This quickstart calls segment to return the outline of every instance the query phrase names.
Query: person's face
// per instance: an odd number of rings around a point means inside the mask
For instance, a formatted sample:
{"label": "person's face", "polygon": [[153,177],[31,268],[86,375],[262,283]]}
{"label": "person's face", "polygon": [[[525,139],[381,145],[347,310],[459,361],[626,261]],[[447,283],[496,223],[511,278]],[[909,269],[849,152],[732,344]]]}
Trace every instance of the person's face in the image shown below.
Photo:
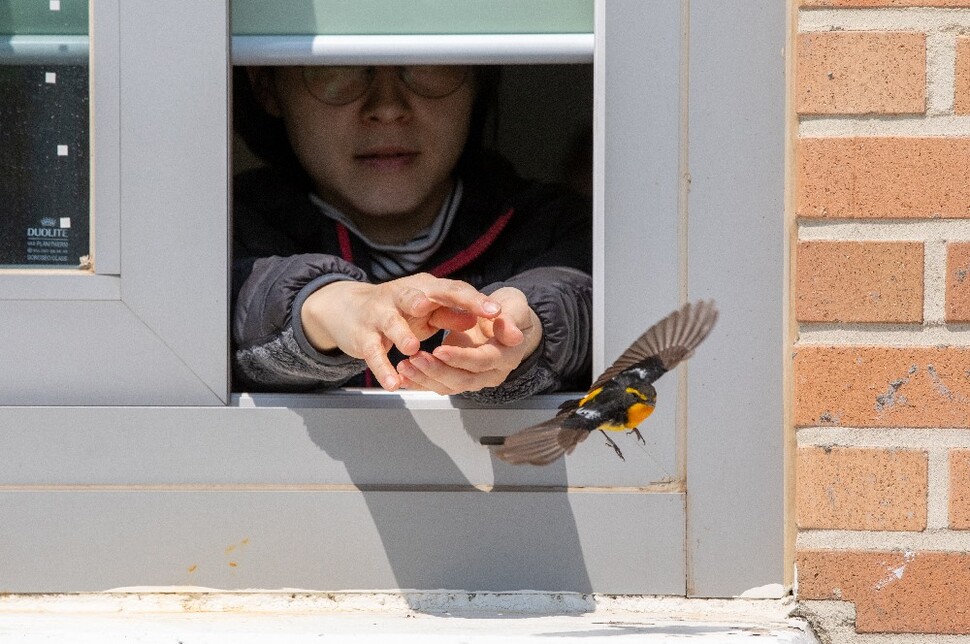
{"label": "person's face", "polygon": [[405,86],[396,67],[378,67],[373,70],[373,80],[363,95],[344,105],[329,105],[311,94],[300,67],[282,67],[274,71],[256,70],[251,76],[257,95],[268,112],[283,119],[295,154],[310,177],[318,194],[350,216],[367,218],[424,217],[435,215],[451,186],[451,174],[465,146],[475,94],[475,82],[471,74],[455,91],[441,98],[423,98]]}

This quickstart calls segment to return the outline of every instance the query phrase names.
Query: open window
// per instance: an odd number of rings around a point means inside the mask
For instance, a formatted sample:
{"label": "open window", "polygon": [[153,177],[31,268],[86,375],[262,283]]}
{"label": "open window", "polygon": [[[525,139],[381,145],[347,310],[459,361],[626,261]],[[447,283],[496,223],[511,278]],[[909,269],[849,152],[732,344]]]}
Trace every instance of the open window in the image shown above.
{"label": "open window", "polygon": [[[292,323],[281,320],[303,283],[342,278],[341,258],[367,273],[375,283],[421,271],[470,282],[479,288],[517,276],[532,266],[566,266],[591,272],[592,112],[592,50],[587,51],[585,61],[568,64],[453,65],[449,55],[424,53],[426,65],[391,67],[406,80],[413,74],[452,83],[438,99],[418,98],[415,106],[386,93],[379,109],[369,100],[376,94],[354,95],[349,103],[329,104],[323,95],[347,86],[365,92],[376,67],[356,66],[366,55],[319,55],[315,65],[274,67],[287,36],[275,44],[268,39],[262,65],[234,68],[234,294],[247,285],[233,314],[241,321],[243,349],[232,390],[245,392],[277,389],[276,372],[289,379],[291,392],[313,388],[315,374],[321,373],[318,388],[324,388],[329,374],[311,357],[317,352],[302,341],[298,310]],[[420,259],[379,246],[384,219],[366,217],[378,230],[358,229],[362,222],[339,211],[347,208],[378,212],[397,202],[407,223],[416,191],[433,189],[457,176],[452,197],[439,196],[452,211],[437,218],[443,230],[435,239],[424,238]],[[360,146],[392,145],[421,149],[399,165],[356,159]],[[576,390],[589,384],[589,373],[578,358],[566,378]],[[587,277],[586,305],[564,309],[561,324],[585,318],[589,294]],[[351,378],[347,388],[377,386],[369,371]],[[489,53],[492,62],[514,61],[523,54],[511,50]],[[575,52],[545,54],[551,61],[577,59]],[[568,332],[570,348],[590,326]],[[468,126],[468,143],[449,134]],[[291,368],[309,354],[303,371]],[[381,63],[400,62],[389,52]],[[440,159],[450,159],[458,166],[445,168]],[[374,124],[385,115],[396,122]],[[583,357],[589,342],[575,349]],[[274,114],[266,114],[257,94]],[[392,363],[403,357],[393,350]]]}
{"label": "open window", "polygon": [[[784,77],[785,7],[776,0],[655,0],[427,0],[423,2],[292,0],[285,11],[269,1],[60,0],[60,12],[87,10],[89,31],[69,34],[87,42],[90,94],[90,268],[6,268],[0,271],[0,328],[5,339],[0,345],[0,452],[20,455],[4,473],[0,525],[34,525],[1,538],[21,567],[5,571],[4,588],[13,592],[78,591],[145,585],[227,588],[445,588],[728,596],[783,581],[782,392],[784,214]],[[642,330],[687,299],[715,297],[722,311],[717,329],[686,368],[660,381],[660,401],[641,450],[630,438],[625,464],[593,437],[566,460],[548,468],[514,468],[493,460],[475,438],[512,430],[550,415],[563,396],[542,396],[497,409],[430,395],[358,391],[313,395],[230,394],[228,333],[231,155],[228,80],[233,64],[266,64],[266,54],[301,65],[340,54],[359,62],[430,54],[439,60],[510,65],[510,84],[566,73],[592,84],[594,239],[594,372],[599,372]],[[52,0],[22,0],[4,6],[52,12]],[[16,33],[0,42],[0,58],[16,48]],[[352,24],[363,15],[367,33]]]}

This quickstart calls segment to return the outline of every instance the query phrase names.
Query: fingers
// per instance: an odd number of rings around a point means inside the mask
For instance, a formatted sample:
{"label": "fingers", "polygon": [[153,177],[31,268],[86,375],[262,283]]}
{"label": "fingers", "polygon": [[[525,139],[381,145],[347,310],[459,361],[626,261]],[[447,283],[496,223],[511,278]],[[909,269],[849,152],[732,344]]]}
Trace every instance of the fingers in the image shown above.
{"label": "fingers", "polygon": [[525,335],[515,322],[503,315],[496,319],[493,323],[493,337],[505,346],[516,346],[522,343],[525,339]]}
{"label": "fingers", "polygon": [[422,390],[431,391],[440,395],[451,395],[456,393],[460,393],[460,390],[455,390],[427,374],[417,367],[415,363],[420,364],[427,370],[428,366],[419,356],[414,356],[409,359],[405,360],[398,364],[398,370],[401,375],[406,388],[410,390]]}
{"label": "fingers", "polygon": [[[418,340],[426,339],[441,329],[460,331],[471,329],[481,317],[493,317],[501,312],[501,306],[484,295],[465,282],[436,278],[425,273],[385,283],[379,287],[389,293],[393,307],[404,319]],[[396,345],[407,355],[411,355],[415,349],[406,351],[396,340]]]}
{"label": "fingers", "polygon": [[452,368],[471,373],[484,373],[496,369],[505,369],[506,373],[519,364],[517,357],[510,355],[494,342],[490,342],[480,345],[467,347],[448,345],[443,345],[434,349],[432,355],[445,365]]}
{"label": "fingers", "polygon": [[[425,317],[431,314],[439,305],[429,299],[423,291],[409,286],[401,285],[401,287],[393,289],[392,294],[392,299],[396,308],[406,316],[417,317]],[[391,287],[390,283],[386,286]]]}
{"label": "fingers", "polygon": [[415,336],[409,323],[396,311],[392,310],[385,313],[384,318],[379,325],[379,329],[383,336],[387,338],[399,351],[405,355],[413,355],[420,347],[420,340]]}
{"label": "fingers", "polygon": [[435,310],[429,317],[428,325],[436,329],[446,329],[452,331],[466,331],[476,326],[478,322],[478,318],[474,315],[466,311],[459,310],[449,307],[442,307]]}
{"label": "fingers", "polygon": [[475,327],[464,331],[452,331],[441,345],[429,356],[422,351],[398,366],[399,373],[419,387],[440,393],[450,394],[499,386],[520,363],[537,348],[542,336],[541,323],[522,293],[516,289],[507,288],[496,291],[493,295],[502,305],[502,313],[494,319],[479,319]]}
{"label": "fingers", "polygon": [[[397,365],[405,388],[427,390],[443,395],[449,395],[499,386],[508,376],[537,346],[537,336],[541,338],[541,326],[531,309],[527,309],[527,319],[534,322],[521,329],[504,314],[495,320],[481,320],[472,330],[451,332],[443,344],[435,349],[432,354],[420,351]],[[483,332],[482,327],[488,327],[488,333]]]}
{"label": "fingers", "polygon": [[[424,352],[420,352],[414,356],[398,364],[398,370],[405,380],[413,383],[424,389],[447,395],[479,390],[486,387],[495,387],[502,383],[510,370],[505,368],[490,368],[485,359],[475,364],[487,366],[482,371],[470,371],[447,364],[435,355]],[[496,367],[493,361],[492,367]]]}
{"label": "fingers", "polygon": [[402,379],[387,357],[387,348],[378,335],[374,334],[370,340],[363,345],[361,355],[369,368],[385,390],[396,391],[402,385]]}
{"label": "fingers", "polygon": [[542,324],[536,313],[530,306],[524,294],[517,289],[509,287],[498,289],[492,296],[502,303],[503,310],[501,315],[493,321],[493,337],[506,347],[517,347],[521,349],[523,357],[531,354],[538,348],[543,335]]}
{"label": "fingers", "polygon": [[[386,390],[393,391],[403,387],[414,390],[422,389],[445,395],[477,390],[487,386],[497,386],[508,372],[492,369],[498,354],[494,351],[491,358],[483,356],[475,363],[479,366],[474,373],[447,365],[431,355],[420,351],[420,341],[414,333],[414,319],[410,322],[401,316],[401,311],[394,310],[387,313],[384,319],[378,326],[379,331],[361,352],[371,371]],[[413,314],[431,309],[431,314],[421,326],[451,329],[457,334],[464,335],[464,330],[476,327],[479,319],[471,313],[441,306],[424,297],[421,292],[412,291],[399,293],[400,306]],[[392,343],[403,355],[412,356],[412,360],[405,360],[395,369],[388,360],[387,350]],[[422,337],[429,335],[423,332]]]}
{"label": "fingers", "polygon": [[466,282],[434,277],[428,274],[421,274],[413,276],[416,287],[421,289],[428,298],[442,305],[466,311],[475,316],[490,319],[497,317],[502,312],[502,306],[498,301],[483,294]]}
{"label": "fingers", "polygon": [[[425,389],[448,395],[498,385],[521,360],[521,351],[510,350],[523,342],[522,326],[512,321],[523,317],[523,309],[531,313],[521,293],[514,289],[500,289],[490,298],[463,281],[438,278],[428,274],[418,274],[377,285],[353,282],[337,282],[323,287],[304,302],[301,318],[307,338],[320,350],[340,349],[349,355],[363,359],[385,390],[394,391],[402,387]],[[466,355],[445,351],[441,359],[420,351],[420,343],[442,329],[450,330],[448,343],[473,353]],[[405,360],[396,369],[389,361],[387,351],[393,346],[413,360]]]}

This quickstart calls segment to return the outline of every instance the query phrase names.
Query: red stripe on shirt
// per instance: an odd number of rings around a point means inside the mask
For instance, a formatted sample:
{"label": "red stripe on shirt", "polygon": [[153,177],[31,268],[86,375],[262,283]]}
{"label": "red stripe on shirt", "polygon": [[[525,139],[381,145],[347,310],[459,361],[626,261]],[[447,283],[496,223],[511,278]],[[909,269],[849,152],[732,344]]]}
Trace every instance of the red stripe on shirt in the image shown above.
{"label": "red stripe on shirt", "polygon": [[429,272],[436,277],[445,277],[457,271],[466,266],[483,254],[497,238],[514,214],[514,209],[510,208],[507,212],[497,219],[487,231],[472,244],[452,257],[436,267],[432,268]]}
{"label": "red stripe on shirt", "polygon": [[335,225],[342,259],[350,263],[353,263],[353,255],[350,237],[348,229],[341,222],[335,222]]}

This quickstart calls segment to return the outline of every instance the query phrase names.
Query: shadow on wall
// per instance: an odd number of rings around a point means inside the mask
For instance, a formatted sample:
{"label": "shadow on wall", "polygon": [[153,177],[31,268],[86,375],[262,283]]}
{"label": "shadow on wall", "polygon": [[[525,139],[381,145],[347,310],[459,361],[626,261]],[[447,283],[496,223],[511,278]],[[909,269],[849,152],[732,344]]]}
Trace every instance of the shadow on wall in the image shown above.
{"label": "shadow on wall", "polygon": [[[476,487],[446,451],[434,443],[422,426],[445,422],[432,428],[434,434],[454,437],[458,432],[471,441],[488,432],[476,414],[431,414],[426,417],[415,411],[402,425],[402,414],[375,409],[360,412],[339,427],[324,423],[313,409],[293,409],[301,418],[311,441],[332,458],[341,461],[360,496],[352,491],[336,500],[331,520],[316,529],[320,561],[306,563],[307,569],[319,568],[326,578],[319,581],[330,589],[449,589],[475,591],[531,590],[588,593],[591,589],[574,516],[566,492],[486,491]],[[287,2],[288,23],[315,24],[316,18],[312,2]],[[251,11],[279,11],[270,3],[246,3]],[[365,522],[357,499],[362,499],[377,534]],[[566,487],[565,465],[560,461],[557,479]],[[247,164],[237,156],[236,171]],[[373,555],[380,548],[384,557]]]}
{"label": "shadow on wall", "polygon": [[[428,433],[440,436],[455,432],[476,443],[481,435],[495,432],[495,427],[486,427],[482,414],[461,414],[456,424],[454,414],[429,414],[426,418],[414,411],[404,425],[400,423],[401,414],[386,414],[399,420],[393,427],[384,425],[381,410],[370,410],[350,427],[323,426],[311,409],[299,410],[311,440],[332,458],[343,462],[352,482],[360,489],[393,576],[390,580],[375,562],[361,561],[353,573],[352,588],[386,589],[392,584],[398,589],[430,590],[437,589],[491,592],[528,590],[587,593],[592,591],[568,494],[556,487],[546,491],[508,489],[496,481],[496,488],[486,491],[474,485],[447,452],[432,441]],[[345,547],[355,556],[366,558],[366,549],[349,542]],[[554,477],[566,487],[565,465],[559,461]],[[366,541],[368,526],[360,525],[362,541]],[[493,455],[492,470],[499,470]]]}

